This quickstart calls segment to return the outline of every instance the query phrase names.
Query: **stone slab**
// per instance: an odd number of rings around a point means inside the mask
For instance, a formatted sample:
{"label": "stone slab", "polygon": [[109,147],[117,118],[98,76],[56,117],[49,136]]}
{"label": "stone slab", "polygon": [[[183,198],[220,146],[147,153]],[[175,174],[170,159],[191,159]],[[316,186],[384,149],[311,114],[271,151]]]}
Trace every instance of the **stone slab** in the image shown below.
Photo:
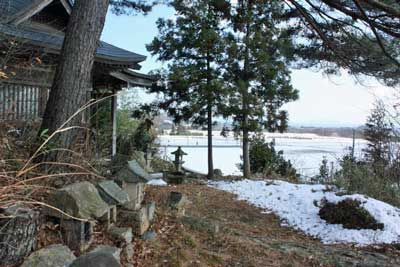
{"label": "stone slab", "polygon": [[114,181],[110,180],[99,182],[97,186],[99,190],[100,195],[103,199],[106,202],[111,205],[122,205],[130,201],[129,195],[117,185]]}
{"label": "stone slab", "polygon": [[[109,206],[100,196],[96,187],[88,181],[73,184],[60,189],[50,196],[47,202],[50,205],[62,211],[71,216],[78,218],[87,220],[94,219],[98,219],[105,215],[109,210]],[[70,219],[69,217],[51,208],[46,208],[44,212],[48,215],[60,218]]]}

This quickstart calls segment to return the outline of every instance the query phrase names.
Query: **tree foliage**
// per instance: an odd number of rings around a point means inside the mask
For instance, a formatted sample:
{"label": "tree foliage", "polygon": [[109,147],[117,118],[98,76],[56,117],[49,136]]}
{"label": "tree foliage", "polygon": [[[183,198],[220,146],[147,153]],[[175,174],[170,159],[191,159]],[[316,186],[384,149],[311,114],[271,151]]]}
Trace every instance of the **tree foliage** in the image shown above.
{"label": "tree foliage", "polygon": [[267,142],[262,134],[259,134],[252,138],[250,146],[250,164],[252,173],[262,174],[268,177],[275,176],[295,181],[298,179],[298,175],[296,169],[293,167],[291,162],[283,157],[283,151],[277,151],[275,148],[275,141]]}
{"label": "tree foliage", "polygon": [[153,87],[152,92],[162,93],[158,106],[163,109],[167,110],[169,115],[173,116],[176,122],[185,121],[191,121],[196,124],[203,125],[207,123],[207,108],[210,102],[213,107],[213,115],[217,112],[215,105],[220,101],[222,87],[219,81],[220,72],[216,64],[223,51],[223,45],[221,41],[221,19],[223,14],[209,1],[202,0],[189,2],[178,0],[171,4],[175,9],[177,13],[176,19],[158,19],[157,24],[159,35],[146,48],[161,61],[169,62],[168,69],[160,73],[162,79],[160,86]]}
{"label": "tree foliage", "polygon": [[138,12],[142,12],[146,14],[151,11],[153,6],[159,3],[160,1],[138,0],[110,0],[111,11],[117,15],[130,15],[134,14]]}
{"label": "tree foliage", "polygon": [[230,26],[232,30],[227,35],[225,39],[226,55],[224,59],[224,78],[229,90],[229,96],[224,111],[226,116],[232,116],[234,123],[234,131],[242,133],[243,141],[243,153],[244,175],[249,177],[250,171],[248,150],[249,132],[265,129],[272,132],[276,131],[283,132],[288,126],[288,117],[287,112],[281,109],[284,104],[298,98],[298,92],[292,87],[290,78],[289,63],[293,49],[293,41],[290,35],[291,28],[285,22],[284,14],[285,10],[282,1],[269,0],[257,1],[249,1],[241,0],[231,9]]}
{"label": "tree foliage", "polygon": [[298,37],[300,48],[297,54],[301,62],[300,67],[312,67],[325,70],[329,74],[337,74],[344,68],[352,75],[360,76],[365,75],[374,77],[390,86],[398,84],[400,71],[400,40],[400,3],[395,0],[308,0],[301,1],[294,0],[285,0],[290,10],[288,16],[295,18],[292,24],[297,26]]}
{"label": "tree foliage", "polygon": [[161,97],[157,103],[158,107],[167,111],[169,115],[173,117],[176,123],[183,121],[188,121],[198,125],[206,125],[208,130],[208,172],[210,179],[213,175],[212,148],[212,117],[218,114],[218,107],[224,98],[224,88],[220,78],[221,72],[219,65],[223,52],[222,33],[222,21],[225,15],[224,7],[229,6],[229,2],[199,0],[193,1],[177,0],[170,3],[176,10],[177,19],[158,19],[157,24],[159,34],[147,47],[152,54],[157,56],[159,61],[168,62],[168,69],[162,73],[162,79],[158,86],[156,86],[150,91],[160,93]]}

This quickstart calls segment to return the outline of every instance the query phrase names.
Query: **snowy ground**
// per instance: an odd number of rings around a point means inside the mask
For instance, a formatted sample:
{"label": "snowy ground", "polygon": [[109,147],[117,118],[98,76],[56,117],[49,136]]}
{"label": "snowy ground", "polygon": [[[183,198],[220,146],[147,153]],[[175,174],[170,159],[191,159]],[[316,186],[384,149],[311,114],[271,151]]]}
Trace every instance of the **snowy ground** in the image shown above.
{"label": "snowy ground", "polygon": [[[236,194],[239,200],[244,200],[263,209],[267,212],[272,212],[278,215],[282,220],[282,225],[287,226],[291,226],[321,240],[325,244],[349,243],[362,246],[364,245],[379,244],[400,243],[400,209],[380,201],[360,195],[354,195],[338,196],[333,192],[327,192],[325,185],[319,185],[293,184],[282,181],[263,181],[241,180],[243,181],[231,182],[220,181],[209,183],[212,187]],[[336,203],[347,198],[356,199],[360,201],[365,209],[379,222],[384,224],[384,230],[356,230],[346,229],[337,224],[329,224],[318,216],[319,209],[315,204],[320,202],[324,197],[330,202]]]}

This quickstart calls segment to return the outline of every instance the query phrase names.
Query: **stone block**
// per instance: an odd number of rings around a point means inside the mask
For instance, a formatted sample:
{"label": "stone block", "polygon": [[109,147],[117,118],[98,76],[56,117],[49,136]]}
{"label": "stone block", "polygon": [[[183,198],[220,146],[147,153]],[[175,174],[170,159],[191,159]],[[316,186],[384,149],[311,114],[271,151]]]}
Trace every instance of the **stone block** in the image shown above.
{"label": "stone block", "polygon": [[111,236],[119,241],[122,241],[126,243],[131,243],[133,238],[132,228],[130,227],[121,227],[111,226],[108,232]]}
{"label": "stone block", "polygon": [[117,209],[115,205],[113,206],[109,206],[109,209],[106,214],[105,214],[98,220],[103,224],[105,224],[107,228],[109,228],[114,224],[117,222]]}
{"label": "stone block", "polygon": [[150,224],[149,220],[147,216],[147,211],[146,207],[142,207],[140,210],[136,211],[132,211],[124,210],[121,214],[122,220],[126,222],[127,222],[128,225],[132,227],[133,232],[138,235],[142,235],[143,233],[147,231],[150,226]]}
{"label": "stone block", "polygon": [[145,184],[140,182],[138,183],[133,183],[121,182],[121,186],[125,192],[126,191],[128,193],[130,200],[123,205],[124,208],[130,210],[139,210],[143,201],[144,197]]}
{"label": "stone block", "polygon": [[154,219],[155,215],[155,211],[156,207],[155,202],[151,202],[147,204],[146,204],[147,216],[149,221],[152,222]]}
{"label": "stone block", "polygon": [[69,220],[61,219],[60,226],[62,235],[64,242],[70,249],[75,250],[83,251],[87,249],[90,245],[92,241],[93,231],[93,226],[92,222],[86,221],[73,220]]}

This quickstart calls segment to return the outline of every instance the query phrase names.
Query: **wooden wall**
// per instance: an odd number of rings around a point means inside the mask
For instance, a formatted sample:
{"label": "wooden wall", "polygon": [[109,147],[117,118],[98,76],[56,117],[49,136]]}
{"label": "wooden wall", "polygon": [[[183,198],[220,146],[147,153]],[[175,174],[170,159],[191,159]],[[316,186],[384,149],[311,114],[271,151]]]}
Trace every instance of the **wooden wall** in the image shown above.
{"label": "wooden wall", "polygon": [[37,120],[42,117],[45,107],[48,95],[49,88],[44,86],[32,85],[25,85],[9,83],[0,83],[0,122],[5,122],[26,121]]}

